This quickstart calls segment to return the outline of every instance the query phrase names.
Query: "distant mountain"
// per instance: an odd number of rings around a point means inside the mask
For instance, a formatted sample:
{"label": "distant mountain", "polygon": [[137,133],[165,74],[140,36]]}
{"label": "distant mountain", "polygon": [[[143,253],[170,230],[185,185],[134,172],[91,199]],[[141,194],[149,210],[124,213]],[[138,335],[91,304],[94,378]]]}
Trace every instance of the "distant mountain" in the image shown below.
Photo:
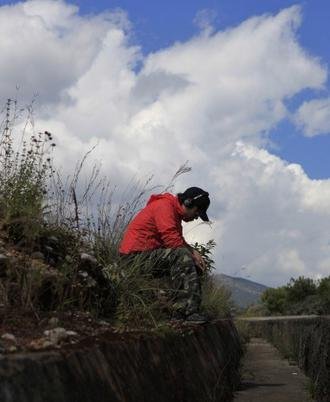
{"label": "distant mountain", "polygon": [[222,285],[228,288],[231,292],[233,302],[238,306],[244,308],[256,303],[260,301],[260,296],[268,287],[264,285],[242,278],[238,277],[233,277],[220,273],[222,274],[215,274],[214,277],[217,282]]}

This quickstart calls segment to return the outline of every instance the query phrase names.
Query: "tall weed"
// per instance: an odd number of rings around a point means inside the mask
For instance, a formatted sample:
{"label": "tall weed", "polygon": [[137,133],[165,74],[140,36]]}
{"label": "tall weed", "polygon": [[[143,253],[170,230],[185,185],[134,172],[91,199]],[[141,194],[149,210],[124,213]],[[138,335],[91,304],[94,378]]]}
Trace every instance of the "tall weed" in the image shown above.
{"label": "tall weed", "polygon": [[0,144],[0,216],[7,227],[9,235],[15,243],[23,239],[27,244],[31,245],[37,236],[43,217],[43,202],[47,189],[47,182],[48,178],[53,172],[51,155],[51,151],[55,145],[52,141],[52,135],[48,132],[34,134],[26,141],[24,130],[21,137],[20,145],[15,149],[13,130],[17,117],[16,110],[16,106],[12,109],[14,101],[8,99]]}

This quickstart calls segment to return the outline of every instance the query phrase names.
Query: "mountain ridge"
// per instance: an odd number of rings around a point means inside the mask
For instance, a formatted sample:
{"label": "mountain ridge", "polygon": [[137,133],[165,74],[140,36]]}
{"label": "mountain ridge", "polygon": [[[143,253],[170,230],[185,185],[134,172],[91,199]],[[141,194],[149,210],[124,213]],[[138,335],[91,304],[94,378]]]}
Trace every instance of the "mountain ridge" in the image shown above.
{"label": "mountain ridge", "polygon": [[217,283],[224,286],[230,290],[231,294],[231,298],[235,305],[241,308],[245,308],[250,305],[259,303],[262,293],[269,287],[267,286],[244,278],[238,277],[233,277],[222,273],[214,274],[214,278]]}

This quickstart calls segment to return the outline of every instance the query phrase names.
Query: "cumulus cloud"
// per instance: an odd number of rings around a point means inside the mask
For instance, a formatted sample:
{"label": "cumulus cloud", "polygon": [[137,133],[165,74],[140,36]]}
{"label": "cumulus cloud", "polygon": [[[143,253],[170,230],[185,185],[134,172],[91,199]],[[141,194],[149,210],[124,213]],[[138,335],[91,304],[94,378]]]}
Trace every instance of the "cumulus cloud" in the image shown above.
{"label": "cumulus cloud", "polygon": [[0,42],[0,92],[7,98],[17,83],[21,86],[20,96],[25,100],[38,91],[40,106],[35,128],[53,131],[58,144],[57,162],[69,169],[77,158],[98,142],[94,157],[101,161],[105,172],[118,183],[126,183],[129,177],[153,173],[158,183],[165,183],[185,160],[189,160],[194,173],[179,177],[175,191],[193,185],[203,186],[212,194],[211,215],[214,221],[213,226],[186,227],[187,236],[202,241],[214,237],[218,244],[216,255],[218,269],[230,274],[239,271],[243,265],[253,279],[270,284],[281,284],[292,276],[303,274],[311,276],[328,274],[328,250],[325,240],[328,236],[329,216],[327,205],[329,198],[329,182],[309,180],[300,166],[287,164],[266,151],[267,135],[288,114],[284,101],[306,88],[319,89],[323,87],[328,73],[317,59],[306,53],[297,40],[296,33],[301,21],[300,7],[286,8],[276,15],[266,15],[252,18],[233,28],[217,32],[204,29],[189,40],[143,56],[138,45],[132,43],[129,21],[123,12],[107,12],[92,16],[80,16],[78,8],[62,1],[30,0],[12,6],[0,7],[0,28],[6,40]]}
{"label": "cumulus cloud", "polygon": [[113,15],[108,13],[98,16],[81,18],[78,14],[78,8],[63,1],[33,0],[13,5],[0,7],[0,33],[2,38],[0,46],[1,51],[0,70],[0,85],[2,97],[11,97],[16,86],[21,87],[20,96],[27,100],[31,99],[34,93],[38,93],[42,102],[46,103],[59,100],[63,91],[75,83],[89,68],[102,49],[104,39],[111,27],[118,26],[124,29],[125,17],[117,12]]}
{"label": "cumulus cloud", "polygon": [[303,134],[308,137],[312,137],[317,135],[326,134],[330,134],[330,98],[325,98],[323,99],[314,99],[310,101],[305,102],[301,105],[297,111],[294,116],[294,121],[298,128],[302,130]]}
{"label": "cumulus cloud", "polygon": [[302,275],[314,277],[328,275],[328,266],[330,247],[330,212],[327,204],[330,197],[330,180],[310,180],[299,165],[288,164],[265,150],[239,142],[236,146],[230,161],[226,161],[213,171],[213,179],[218,189],[219,199],[225,206],[225,212],[219,221],[215,222],[213,230],[218,240],[217,259],[223,271],[229,273],[244,270],[242,274],[257,278],[265,283],[277,285],[283,283],[283,279]]}

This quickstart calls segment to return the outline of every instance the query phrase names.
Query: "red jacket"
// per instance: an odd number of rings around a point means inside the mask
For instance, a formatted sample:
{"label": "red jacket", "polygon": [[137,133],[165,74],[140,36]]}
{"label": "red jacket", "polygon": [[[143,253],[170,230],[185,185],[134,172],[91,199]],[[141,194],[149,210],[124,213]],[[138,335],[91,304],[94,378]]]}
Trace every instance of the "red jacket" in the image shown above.
{"label": "red jacket", "polygon": [[140,251],[153,250],[159,248],[177,248],[187,246],[182,234],[182,227],[183,209],[177,197],[169,193],[152,195],[144,208],[136,215],[127,228],[120,246],[119,251],[122,255]]}

